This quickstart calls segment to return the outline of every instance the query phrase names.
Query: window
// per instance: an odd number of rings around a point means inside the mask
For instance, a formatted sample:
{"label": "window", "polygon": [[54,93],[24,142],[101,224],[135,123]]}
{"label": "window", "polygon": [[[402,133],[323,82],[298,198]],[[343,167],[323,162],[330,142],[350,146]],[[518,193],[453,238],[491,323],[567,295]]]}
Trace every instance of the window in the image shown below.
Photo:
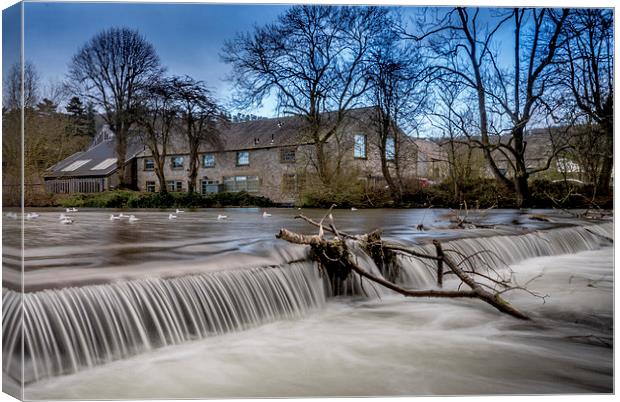
{"label": "window", "polygon": [[90,169],[91,170],[103,170],[107,169],[113,165],[117,163],[117,158],[108,158],[106,159]]}
{"label": "window", "polygon": [[146,158],[145,160],[144,158],[144,170],[147,171],[154,170],[154,159],[150,158]]}
{"label": "window", "polygon": [[229,192],[238,192],[240,191],[255,192],[259,191],[260,187],[260,182],[258,176],[229,176],[224,178],[224,191]]}
{"label": "window", "polygon": [[386,159],[391,161],[395,160],[395,153],[396,155],[395,146],[395,141],[394,137],[388,137],[386,140],[385,155]]}
{"label": "window", "polygon": [[362,134],[355,134],[354,141],[354,158],[357,158],[364,159],[367,157],[366,152],[366,135]]}
{"label": "window", "polygon": [[218,192],[218,185],[217,187],[218,181],[216,180],[208,180],[204,179],[206,180],[201,180],[201,192],[203,195],[209,193],[214,193]]}
{"label": "window", "polygon": [[182,192],[183,190],[183,182],[181,181],[177,181],[173,180],[171,181],[167,181],[167,190],[171,192]]}
{"label": "window", "polygon": [[249,165],[249,151],[241,151],[237,152],[237,166],[242,166]]}
{"label": "window", "polygon": [[202,164],[204,168],[208,168],[216,166],[215,165],[215,155],[213,154],[204,154],[203,157]]}
{"label": "window", "polygon": [[153,181],[146,181],[146,191],[149,192],[154,192],[156,191],[155,182]]}
{"label": "window", "polygon": [[74,171],[79,168],[91,161],[91,159],[88,159],[84,160],[80,160],[76,161],[65,167],[60,170],[62,171]]}
{"label": "window", "polygon": [[283,163],[294,163],[296,160],[296,149],[294,148],[282,148],[280,152],[280,161]]}
{"label": "window", "polygon": [[183,169],[184,159],[182,156],[174,156],[176,157],[171,157],[171,168],[174,169]]}

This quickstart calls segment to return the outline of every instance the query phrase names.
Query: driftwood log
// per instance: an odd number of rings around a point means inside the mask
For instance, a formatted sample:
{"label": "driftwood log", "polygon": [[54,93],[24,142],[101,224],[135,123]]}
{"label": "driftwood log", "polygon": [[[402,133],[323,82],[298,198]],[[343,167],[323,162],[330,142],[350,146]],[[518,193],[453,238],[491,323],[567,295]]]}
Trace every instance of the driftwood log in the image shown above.
{"label": "driftwood log", "polygon": [[[393,291],[407,297],[456,298],[477,298],[489,304],[498,310],[519,319],[528,320],[528,316],[511,305],[500,296],[508,290],[520,289],[527,290],[520,286],[515,286],[503,279],[494,278],[477,270],[472,268],[468,270],[462,269],[461,265],[467,258],[458,263],[451,258],[448,252],[443,250],[441,243],[437,240],[433,241],[436,251],[436,255],[425,254],[408,247],[382,240],[380,230],[360,235],[353,235],[339,231],[334,225],[331,210],[319,223],[303,215],[299,215],[295,218],[302,219],[310,224],[319,228],[319,235],[308,235],[296,233],[283,228],[275,237],[292,243],[310,246],[315,260],[319,262],[320,269],[343,279],[353,272],[364,278]],[[377,276],[364,269],[357,263],[354,254],[350,251],[346,240],[357,242],[378,265],[382,263],[381,259],[395,253],[417,258],[433,261],[437,264],[437,282],[439,289],[414,290],[404,288],[382,277]],[[470,289],[461,290],[461,285],[455,290],[442,290],[443,278],[445,274],[453,274]],[[479,276],[503,289],[498,291],[493,287],[475,280],[474,276]],[[323,222],[329,216],[329,223],[325,226]],[[332,235],[329,239],[325,235],[326,231]],[[449,269],[444,272],[444,266]]]}

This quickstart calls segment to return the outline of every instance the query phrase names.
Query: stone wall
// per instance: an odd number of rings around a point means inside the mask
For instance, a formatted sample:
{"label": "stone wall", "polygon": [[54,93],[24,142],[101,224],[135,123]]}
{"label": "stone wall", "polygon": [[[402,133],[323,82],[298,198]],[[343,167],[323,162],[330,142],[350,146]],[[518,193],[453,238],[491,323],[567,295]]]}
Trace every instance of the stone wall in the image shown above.
{"label": "stone wall", "polygon": [[[315,154],[314,145],[300,145],[295,148],[295,163],[282,161],[282,150],[292,147],[260,147],[244,150],[249,152],[249,163],[246,167],[237,165],[237,150],[214,152],[216,164],[212,167],[202,167],[202,153],[200,157],[200,164],[197,181],[197,192],[201,189],[201,180],[212,180],[224,185],[224,177],[245,176],[255,176],[259,178],[259,188],[249,193],[267,197],[276,203],[295,203],[298,199],[300,190],[305,186],[307,175],[314,175],[315,169],[312,161]],[[363,127],[349,127],[346,132],[331,138],[326,147],[330,162],[334,165],[340,162],[341,171],[351,176],[376,184],[383,180],[377,136]],[[182,191],[187,191],[188,185],[187,175],[189,163],[188,154],[167,155],[164,173],[167,181],[182,181]],[[406,178],[415,176],[416,166],[415,167],[416,154],[415,147],[408,143],[399,144],[401,159],[401,174]],[[155,170],[144,170],[144,160],[150,155],[146,153],[137,158],[137,184],[140,191],[147,191],[147,181],[155,183],[155,190],[159,192],[159,185]],[[354,137],[356,133],[367,134],[367,158],[354,158]],[[172,169],[170,159],[175,156],[184,156],[183,168]]]}

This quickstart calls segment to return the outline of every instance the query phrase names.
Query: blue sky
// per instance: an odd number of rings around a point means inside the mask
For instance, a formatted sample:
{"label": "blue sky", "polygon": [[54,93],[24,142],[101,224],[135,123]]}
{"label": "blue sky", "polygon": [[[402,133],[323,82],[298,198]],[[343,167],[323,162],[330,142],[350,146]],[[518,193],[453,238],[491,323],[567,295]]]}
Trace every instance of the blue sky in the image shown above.
{"label": "blue sky", "polygon": [[[63,80],[72,56],[86,41],[99,32],[113,26],[122,26],[136,29],[155,46],[163,65],[167,67],[169,74],[178,75],[186,74],[206,82],[220,100],[226,102],[230,94],[230,84],[224,80],[231,68],[220,60],[220,53],[225,40],[233,37],[238,32],[250,31],[256,25],[263,25],[273,21],[290,6],[284,5],[213,4],[111,3],[64,3],[26,2],[24,7],[25,21],[25,31],[24,46],[26,59],[35,65],[44,85],[50,82]],[[19,42],[14,40],[6,47],[8,34],[14,38],[19,30],[19,14],[17,9],[6,9],[3,14],[3,27],[6,51],[3,55],[3,76],[12,62],[17,61]],[[275,114],[273,101],[267,101],[263,108],[253,111],[266,116],[271,116]],[[415,9],[405,8],[405,14]]]}
{"label": "blue sky", "polygon": [[[72,56],[86,41],[99,32],[112,26],[121,26],[136,29],[155,46],[163,65],[168,68],[168,73],[176,75],[188,75],[206,82],[223,101],[229,94],[229,84],[224,80],[230,67],[220,61],[220,53],[225,40],[233,37],[237,32],[251,30],[254,25],[262,25],[276,19],[288,6],[266,5],[155,4],[75,3],[43,3],[34,2],[25,4],[25,37],[24,44],[26,59],[32,62],[40,73],[43,83],[63,79]],[[271,113],[272,107],[267,107],[259,112]]]}

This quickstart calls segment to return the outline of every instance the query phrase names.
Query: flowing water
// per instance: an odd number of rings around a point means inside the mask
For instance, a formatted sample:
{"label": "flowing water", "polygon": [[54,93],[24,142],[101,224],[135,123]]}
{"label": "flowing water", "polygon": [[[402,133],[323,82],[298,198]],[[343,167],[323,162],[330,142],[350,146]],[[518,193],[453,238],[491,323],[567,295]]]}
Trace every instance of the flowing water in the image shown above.
{"label": "flowing water", "polygon": [[[540,222],[514,211],[492,211],[482,218],[495,229],[450,230],[445,210],[400,210],[334,211],[338,229],[356,233],[384,227],[383,237],[415,247],[421,252],[435,252],[429,239],[442,238],[444,249],[457,255],[476,255],[472,261],[509,272],[531,292],[515,291],[505,297],[534,319],[526,323],[504,315],[478,300],[406,299],[352,277],[348,286],[339,288],[319,274],[305,247],[287,244],[272,237],[282,227],[306,233],[316,230],[293,218],[297,210],[273,210],[267,219],[255,208],[185,212],[168,221],[168,212],[136,211],[139,222],[109,221],[110,211],[78,211],[73,226],[58,223],[59,211],[41,211],[38,219],[25,221],[24,297],[19,294],[19,222],[3,219],[3,377],[5,390],[15,389],[23,372],[27,399],[274,396],[415,395],[444,394],[612,392],[613,375],[613,223],[587,223],[549,212],[552,222]],[[370,258],[358,253],[359,265],[413,289],[435,288],[435,266],[414,259],[399,257],[401,270],[381,273]],[[305,213],[319,219],[325,211],[311,210]],[[22,339],[26,353],[22,367],[19,352]],[[417,231],[419,222],[432,230]],[[23,335],[20,323],[23,300]],[[531,294],[546,295],[544,300]]]}

